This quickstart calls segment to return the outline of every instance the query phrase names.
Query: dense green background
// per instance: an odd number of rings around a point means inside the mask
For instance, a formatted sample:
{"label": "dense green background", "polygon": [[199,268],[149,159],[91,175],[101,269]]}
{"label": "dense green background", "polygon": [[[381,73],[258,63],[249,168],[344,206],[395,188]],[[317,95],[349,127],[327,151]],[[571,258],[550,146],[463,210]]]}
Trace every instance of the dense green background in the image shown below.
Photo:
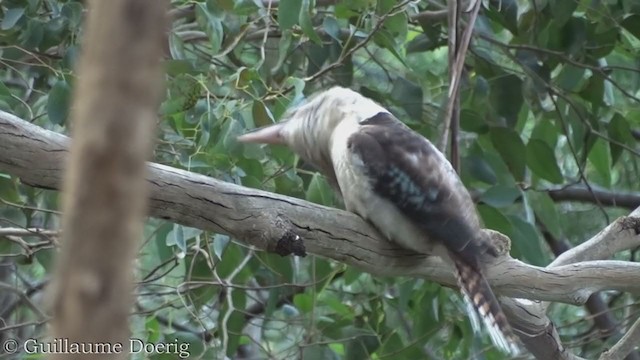
{"label": "dense green background", "polygon": [[[486,226],[512,237],[512,256],[532,264],[545,266],[554,256],[553,249],[563,242],[575,245],[589,238],[616,217],[639,205],[640,73],[640,3],[636,0],[487,0],[478,18],[461,82],[460,141],[462,179],[478,199],[478,208]],[[383,104],[414,129],[437,142],[441,135],[447,91],[447,28],[444,1],[353,0],[341,2],[313,0],[248,1],[214,0],[203,2],[174,1],[166,54],[167,92],[160,113],[154,161],[232,182],[339,207],[326,181],[282,148],[239,145],[234,138],[248,129],[276,122],[286,108],[313,92],[337,84],[353,88]],[[137,315],[132,319],[133,336],[151,341],[190,341],[194,353],[207,351],[205,358],[250,354],[259,358],[354,359],[484,358],[502,359],[486,337],[474,337],[458,295],[433,283],[403,278],[377,278],[326,259],[281,257],[251,250],[223,235],[208,233],[155,219],[148,220],[138,262]],[[43,127],[68,134],[68,105],[76,78],[73,68],[79,51],[84,4],[76,1],[6,0],[0,4],[0,108]],[[24,292],[38,305],[50,271],[54,245],[32,237],[26,247],[0,237],[0,281]],[[0,227],[59,228],[58,193],[26,187],[8,174],[0,174]],[[555,304],[549,312],[566,345],[578,354],[593,359],[620,336],[604,337],[586,308]],[[26,304],[2,289],[0,296],[0,327],[25,323],[4,334],[25,338],[42,335],[45,329]],[[614,326],[624,326],[639,315],[638,297],[609,292],[600,297],[610,308]],[[604,196],[624,192],[630,203],[621,208],[612,206],[605,196],[596,202],[588,189],[602,190]],[[576,187],[583,201],[565,194],[564,187]],[[635,259],[636,252],[625,252],[620,259]]]}

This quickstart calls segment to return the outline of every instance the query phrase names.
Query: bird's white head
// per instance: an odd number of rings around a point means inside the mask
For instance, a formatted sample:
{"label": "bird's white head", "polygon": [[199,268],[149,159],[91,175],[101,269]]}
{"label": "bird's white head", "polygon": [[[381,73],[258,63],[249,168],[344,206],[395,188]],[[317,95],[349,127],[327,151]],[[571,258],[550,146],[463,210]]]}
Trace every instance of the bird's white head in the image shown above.
{"label": "bird's white head", "polygon": [[327,90],[314,94],[302,105],[289,110],[283,117],[281,122],[270,126],[264,127],[238,137],[238,141],[248,143],[281,144],[289,147],[304,159],[321,170],[326,174],[333,175],[333,168],[330,155],[331,142],[336,132],[343,131],[347,127],[357,128],[359,123],[379,113],[388,111],[370,99],[350,89],[341,87],[333,87]]}

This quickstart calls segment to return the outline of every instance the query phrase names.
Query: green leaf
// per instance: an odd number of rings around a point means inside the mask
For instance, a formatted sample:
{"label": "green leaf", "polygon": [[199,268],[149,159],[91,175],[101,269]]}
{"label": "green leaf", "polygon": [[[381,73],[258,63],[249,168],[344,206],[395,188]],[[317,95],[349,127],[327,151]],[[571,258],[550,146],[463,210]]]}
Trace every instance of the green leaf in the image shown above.
{"label": "green leaf", "polygon": [[399,47],[396,41],[396,39],[390,32],[383,28],[375,32],[373,39],[376,44],[382,48],[389,50],[404,66],[408,66],[405,61],[404,56],[398,51]]}
{"label": "green leaf", "polygon": [[[608,133],[610,138],[616,142],[622,144],[633,144],[634,140],[631,134],[631,128],[626,118],[619,113],[615,113],[608,126]],[[613,142],[609,142],[612,165],[616,163],[623,151],[623,147]]]}
{"label": "green leaf", "polygon": [[594,74],[590,76],[585,86],[580,92],[580,96],[584,99],[590,102],[594,105],[601,105],[605,104],[604,100],[605,84],[605,80],[603,76],[599,74]]}
{"label": "green leaf", "polygon": [[167,237],[167,245],[170,246],[176,245],[182,252],[186,252],[187,249],[186,242],[198,236],[202,233],[202,230],[194,228],[182,226],[183,225],[174,224],[173,228]]}
{"label": "green leaf", "polygon": [[[342,65],[333,70],[332,74],[337,84],[342,86],[347,87],[351,86],[353,81],[353,65],[352,56],[346,56],[342,61]],[[334,40],[328,47],[330,51],[330,59],[335,62],[339,60],[342,50],[342,46],[338,42]]]}
{"label": "green leaf", "polygon": [[633,14],[628,16],[621,22],[621,26],[628,31],[634,36],[639,39],[640,39],[640,14]]}
{"label": "green leaf", "polygon": [[[185,281],[208,281],[213,279],[212,271],[209,260],[199,252],[195,252],[194,256],[187,256],[183,262],[184,266],[183,272]],[[222,287],[210,285],[212,286],[203,286],[192,288],[187,291],[187,295],[193,303],[192,305],[197,308],[207,303],[221,291]]]}
{"label": "green leaf", "polygon": [[220,131],[220,135],[219,140],[214,149],[217,152],[225,153],[230,155],[239,156],[243,151],[242,145],[238,143],[236,139],[239,135],[243,133],[243,129],[240,123],[236,119],[228,118],[224,123]]}
{"label": "green leaf", "polygon": [[60,125],[64,124],[68,116],[71,97],[71,90],[69,85],[65,80],[60,80],[55,83],[50,92],[48,97],[47,108],[49,119],[54,123]]}
{"label": "green leaf", "polygon": [[284,30],[291,29],[293,26],[298,24],[298,20],[301,13],[302,5],[302,0],[280,0],[278,8],[278,20],[280,28]]}
{"label": "green leaf", "polygon": [[[231,334],[241,334],[246,324],[247,318],[244,313],[235,309],[245,309],[247,291],[233,291],[232,295],[233,299],[233,304],[225,304],[223,311],[231,311],[231,313],[226,322],[221,328],[225,328]],[[227,349],[227,356],[230,358],[237,354],[237,350],[240,344],[240,336],[230,336],[228,340]],[[225,317],[221,315],[221,321],[225,319]]]}
{"label": "green leaf", "polygon": [[214,234],[212,245],[214,253],[218,258],[219,259],[221,259],[223,255],[225,250],[229,245],[231,242],[230,238],[228,235],[220,234]]}
{"label": "green leaf", "polygon": [[505,207],[511,205],[521,196],[521,192],[518,188],[501,185],[497,185],[490,188],[481,195],[480,200],[485,203],[494,207]]}
{"label": "green leaf", "polygon": [[394,80],[391,94],[391,98],[406,111],[413,121],[421,122],[422,116],[423,91],[421,86],[402,77],[399,77]]}
{"label": "green leaf", "polygon": [[256,254],[256,255],[271,272],[278,281],[286,283],[290,283],[294,281],[294,271],[290,257],[283,257],[279,255],[265,252],[260,252]]}
{"label": "green leaf", "polygon": [[[510,31],[515,35],[519,34],[518,33],[518,4],[517,0],[501,0],[498,6],[489,6],[488,11],[485,12],[489,18],[500,24]],[[486,18],[481,14],[478,19],[480,23],[480,21],[485,22]]]}
{"label": "green leaf", "polygon": [[54,266],[54,258],[56,255],[54,249],[42,249],[35,252],[35,257],[40,265],[44,268],[47,273],[52,273]]}
{"label": "green leaf", "polygon": [[558,137],[558,131],[554,124],[548,119],[544,118],[539,120],[536,125],[531,134],[531,138],[541,140],[547,143],[551,148],[555,148],[557,143]]}
{"label": "green leaf", "polygon": [[[397,359],[421,359],[425,358],[425,354],[419,346],[414,346],[421,343],[417,342],[412,342],[413,346],[408,346],[403,341],[399,334],[399,331],[392,331],[390,336],[383,339],[384,341],[379,352],[382,354],[393,354],[393,357]],[[373,358],[371,357],[365,357],[368,358]],[[355,359],[349,359],[352,360],[357,360]]]}
{"label": "green leaf", "polygon": [[157,255],[160,263],[165,261],[174,256],[173,248],[167,244],[169,242],[168,237],[173,227],[171,223],[167,222],[163,222],[155,231],[154,241]]}
{"label": "green leaf", "polygon": [[300,356],[301,359],[310,360],[336,360],[340,358],[329,346],[325,345],[310,345],[304,347]]}
{"label": "green leaf", "polygon": [[[305,51],[308,62],[307,63],[307,76],[311,76],[321,70],[323,65],[332,53],[332,50],[330,46],[322,46],[308,41],[305,45]],[[336,61],[335,57],[333,60]]]}
{"label": "green leaf", "polygon": [[477,207],[480,215],[486,228],[492,229],[500,232],[506,235],[510,236],[513,230],[511,223],[500,211],[493,207],[485,204],[482,204]]}
{"label": "green leaf", "polygon": [[301,28],[303,32],[309,39],[319,45],[322,41],[316,32],[313,26],[312,19],[311,20],[312,15],[311,0],[302,0],[302,4],[301,9],[299,16],[299,23]]}
{"label": "green leaf", "polygon": [[462,130],[481,134],[485,133],[490,129],[480,113],[474,109],[462,108],[460,115],[460,126]]}
{"label": "green leaf", "polygon": [[553,236],[558,239],[564,237],[560,223],[560,217],[555,204],[546,192],[540,192],[530,191],[525,193],[533,209],[536,216]]}
{"label": "green leaf", "polygon": [[11,97],[11,93],[9,89],[4,83],[0,81],[0,97],[4,97],[9,98]]}
{"label": "green leaf", "polygon": [[294,304],[301,312],[306,313],[313,311],[314,307],[314,298],[311,294],[307,293],[302,293],[294,296],[293,301]]}
{"label": "green leaf", "polygon": [[512,242],[512,248],[520,255],[522,259],[533,265],[539,266],[543,266],[549,263],[548,257],[543,249],[541,239],[534,225],[518,216],[510,215],[509,219],[514,229],[514,233],[511,238]]}
{"label": "green leaf", "polygon": [[315,173],[313,176],[311,181],[306,192],[306,199],[312,202],[323,205],[331,205],[332,203],[333,194],[330,186],[327,182],[324,176],[319,174],[320,173]]}
{"label": "green leaf", "polygon": [[340,36],[340,26],[336,18],[331,16],[326,16],[323,21],[323,27],[326,33],[338,42],[340,42],[341,41]]}
{"label": "green leaf", "polygon": [[193,62],[188,60],[168,60],[163,63],[165,67],[167,74],[171,76],[175,76],[187,74],[195,75],[199,73],[199,69],[195,69]]}
{"label": "green leaf", "polygon": [[598,138],[595,143],[591,149],[588,156],[589,161],[604,180],[606,186],[611,186],[611,159],[610,148],[605,140]]}
{"label": "green leaf", "polygon": [[466,170],[474,178],[488,184],[496,184],[498,180],[496,174],[494,170],[488,162],[483,157],[476,154],[470,154],[469,156],[464,158],[463,163],[464,161],[463,171]]}
{"label": "green leaf", "polygon": [[195,8],[196,20],[200,27],[204,29],[208,36],[211,47],[210,53],[214,55],[218,53],[221,47],[224,36],[224,30],[222,24],[222,20],[215,15],[204,3],[198,3]]}
{"label": "green leaf", "polygon": [[[173,358],[185,358],[190,357],[201,358],[206,349],[205,344],[200,336],[194,333],[183,331],[177,331],[170,334],[165,334],[165,339],[163,343],[166,345],[165,350],[171,349],[169,346],[173,345],[173,351],[175,348],[175,352],[165,351],[164,354],[169,354]],[[131,343],[132,350],[139,351],[139,355],[149,351],[143,347],[149,344],[141,343]],[[162,354],[160,351],[150,355]]]}
{"label": "green leaf", "polygon": [[577,91],[581,88],[585,81],[584,74],[585,76],[586,70],[584,67],[579,67],[568,64],[563,67],[563,68],[556,80],[559,86],[564,89],[568,91]]}
{"label": "green leaf", "polygon": [[444,40],[439,36],[429,36],[429,35],[421,33],[416,36],[410,41],[406,45],[406,50],[408,54],[412,53],[421,52],[427,52],[435,49],[446,44],[445,40]]}
{"label": "green leaf", "polygon": [[314,286],[316,293],[320,293],[330,282],[333,278],[335,273],[340,270],[335,270],[328,261],[320,258],[315,258],[313,261],[314,270],[313,268],[314,282]]}
{"label": "green leaf", "polygon": [[391,16],[386,19],[384,24],[384,28],[390,32],[394,37],[405,38],[407,33],[408,25],[408,20],[406,14],[402,12],[395,15]]}
{"label": "green leaf", "polygon": [[345,359],[359,360],[360,359],[370,359],[371,356],[380,345],[380,340],[377,335],[377,334],[370,330],[348,326],[343,330],[343,338],[349,339],[345,345]]}
{"label": "green leaf", "polygon": [[554,0],[552,0],[550,5],[551,13],[554,19],[558,24],[560,26],[564,25],[572,16],[578,5],[578,1]]}
{"label": "green leaf", "polygon": [[83,7],[81,3],[75,2],[71,2],[64,4],[61,11],[61,15],[65,17],[69,21],[69,26],[73,28],[78,27],[81,25],[83,17]]}
{"label": "green leaf", "polygon": [[35,20],[27,22],[27,29],[22,33],[23,42],[23,46],[27,48],[40,48],[40,47],[45,36],[45,23]]}
{"label": "green leaf", "polygon": [[553,151],[548,144],[541,140],[535,139],[531,139],[527,145],[526,152],[527,163],[532,172],[538,176],[553,183],[560,183],[563,181],[563,177],[554,154]]}
{"label": "green leaf", "polygon": [[507,127],[514,127],[517,122],[518,114],[519,113],[523,103],[522,82],[519,77],[510,74],[508,75],[500,76],[491,82],[490,103],[497,114],[506,120]]}
{"label": "green leaf", "polygon": [[510,128],[500,127],[495,127],[490,130],[490,137],[494,147],[507,165],[512,174],[517,181],[522,181],[524,177],[527,154],[525,146],[519,134],[514,130]]}
{"label": "green leaf", "polygon": [[[621,29],[616,26],[605,26],[603,32],[602,29],[595,28],[595,33],[589,35],[589,47],[586,49],[588,54],[593,58],[604,60],[603,58],[611,53],[615,48],[620,36]],[[589,28],[593,29],[594,27]]]}
{"label": "green leaf", "polygon": [[[219,277],[226,278],[235,272],[234,283],[241,283],[253,277],[253,274],[247,265],[240,269],[238,269],[239,264],[242,262],[246,255],[244,249],[240,246],[230,242],[225,248],[220,260],[216,265],[215,269]],[[213,277],[210,273],[206,275],[209,279]]]}
{"label": "green leaf", "polygon": [[16,24],[22,17],[25,11],[25,8],[13,8],[9,9],[4,13],[4,17],[2,20],[2,24],[0,27],[1,30],[8,30],[14,27]]}
{"label": "green leaf", "polygon": [[259,127],[270,125],[274,124],[275,120],[271,112],[265,105],[262,101],[257,100],[253,102],[252,113],[255,125]]}
{"label": "green leaf", "polygon": [[160,338],[161,334],[161,327],[159,321],[154,317],[147,317],[145,320],[145,330],[148,335],[146,340],[150,342],[158,342],[162,339]]}

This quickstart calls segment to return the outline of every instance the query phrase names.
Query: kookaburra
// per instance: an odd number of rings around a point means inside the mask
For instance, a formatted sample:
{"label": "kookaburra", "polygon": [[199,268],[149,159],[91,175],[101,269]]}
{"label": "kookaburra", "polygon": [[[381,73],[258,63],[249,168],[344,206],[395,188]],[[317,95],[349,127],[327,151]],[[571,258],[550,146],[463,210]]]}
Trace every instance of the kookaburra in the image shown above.
{"label": "kookaburra", "polygon": [[347,210],[356,213],[374,225],[382,234],[402,247],[424,254],[435,254],[452,261],[465,300],[473,306],[469,314],[475,327],[477,322],[476,310],[483,321],[495,345],[509,353],[518,353],[516,338],[499,304],[483,274],[481,259],[482,254],[497,255],[496,250],[483,235],[471,197],[447,159],[430,141],[410,129],[379,104],[348,88],[334,87],[315,95],[306,103],[288,112],[282,122],[239,136],[238,141],[252,143],[281,144],[289,147],[302,158],[322,171],[340,192]]}

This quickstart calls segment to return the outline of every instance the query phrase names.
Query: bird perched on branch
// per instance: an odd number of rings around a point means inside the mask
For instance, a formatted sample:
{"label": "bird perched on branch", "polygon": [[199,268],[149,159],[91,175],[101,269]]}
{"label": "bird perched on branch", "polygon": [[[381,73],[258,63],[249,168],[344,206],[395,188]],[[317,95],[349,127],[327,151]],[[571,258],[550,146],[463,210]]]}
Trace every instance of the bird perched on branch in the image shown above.
{"label": "bird perched on branch", "polygon": [[460,287],[466,302],[472,306],[469,313],[474,329],[478,328],[477,314],[482,319],[495,345],[508,353],[518,353],[516,338],[499,304],[483,274],[480,258],[485,254],[497,255],[495,248],[484,238],[471,197],[452,167],[441,152],[428,140],[410,129],[379,104],[347,88],[335,87],[313,96],[307,103],[288,112],[282,122],[240,136],[238,140],[242,142],[286,145],[306,161],[318,168],[340,192],[347,210],[356,213],[374,225],[382,234],[402,247],[424,254],[436,254],[453,262]]}

